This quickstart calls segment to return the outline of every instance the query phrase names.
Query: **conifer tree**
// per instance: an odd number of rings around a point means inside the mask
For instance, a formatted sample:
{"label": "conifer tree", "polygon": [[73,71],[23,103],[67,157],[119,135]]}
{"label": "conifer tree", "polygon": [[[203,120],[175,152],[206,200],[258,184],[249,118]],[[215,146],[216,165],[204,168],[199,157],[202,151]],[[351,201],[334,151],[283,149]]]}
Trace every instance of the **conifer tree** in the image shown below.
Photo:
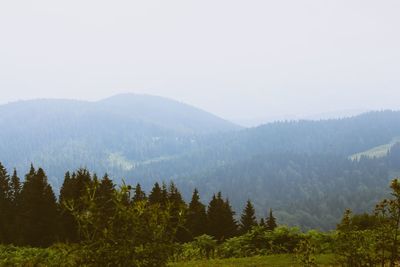
{"label": "conifer tree", "polygon": [[108,174],[105,174],[103,178],[101,180],[96,192],[96,201],[98,208],[99,206],[99,211],[102,215],[104,219],[103,221],[104,225],[107,223],[108,218],[112,217],[114,213],[115,209],[115,205],[113,201],[113,197],[115,190],[115,186],[111,179],[109,178]]}
{"label": "conifer tree", "polygon": [[11,237],[12,231],[12,221],[10,220],[12,216],[12,203],[11,199],[12,195],[12,191],[10,183],[10,178],[8,173],[4,166],[0,162],[0,243],[10,243],[12,236]]}
{"label": "conifer tree", "polygon": [[200,236],[206,233],[207,229],[207,217],[205,205],[200,202],[200,197],[197,189],[195,189],[192,196],[191,202],[190,202],[186,216],[186,227],[191,234],[192,239],[196,237]]}
{"label": "conifer tree", "polygon": [[19,232],[20,232],[18,224],[18,216],[20,209],[20,197],[22,186],[16,170],[17,169],[14,169],[13,174],[11,178],[11,185],[10,183],[11,191],[11,210],[10,219],[12,226],[11,228],[12,238],[10,239],[12,243],[17,244],[20,239]]}
{"label": "conifer tree", "polygon": [[166,207],[165,206],[167,203],[169,199],[169,194],[167,186],[165,182],[162,183],[161,194],[161,203],[162,207]]}
{"label": "conifer tree", "polygon": [[13,208],[15,208],[18,206],[17,204],[21,191],[22,187],[20,179],[18,176],[17,171],[18,170],[14,169],[13,174],[11,178],[11,190],[12,192],[11,199],[13,203]]}
{"label": "conifer tree", "polygon": [[266,226],[267,230],[273,231],[277,226],[276,219],[273,215],[272,209],[270,209],[269,216],[266,221]]}
{"label": "conifer tree", "polygon": [[65,175],[63,184],[60,191],[59,203],[60,205],[60,237],[63,241],[72,242],[79,242],[79,237],[78,226],[76,221],[69,209],[70,204],[74,206],[74,210],[78,210],[81,211],[85,208],[83,202],[82,197],[85,195],[88,188],[92,183],[91,174],[87,169],[80,168],[78,171],[71,174],[68,171]]}
{"label": "conifer tree", "polygon": [[20,215],[19,220],[21,232],[22,245],[41,246],[49,246],[56,240],[57,220],[57,205],[54,193],[50,185],[47,183],[47,178],[42,168],[38,168],[37,173],[32,165],[30,171],[26,176],[26,180],[23,185],[21,192],[20,205]]}
{"label": "conifer tree", "polygon": [[264,227],[266,227],[266,224],[264,218],[261,218],[259,224],[259,226]]}
{"label": "conifer tree", "polygon": [[176,229],[175,240],[181,242],[188,241],[190,238],[190,234],[183,226],[186,212],[187,208],[182,196],[178,189],[173,182],[171,182],[169,188],[167,196],[168,200],[167,199],[170,215],[170,225],[171,229]]}
{"label": "conifer tree", "polygon": [[140,184],[138,182],[134,190],[134,195],[132,201],[135,203],[141,201],[145,201],[147,199],[146,196],[145,192],[142,189]]}
{"label": "conifer tree", "polygon": [[149,199],[148,197],[149,203],[150,205],[161,204],[163,201],[163,195],[161,187],[159,186],[158,182],[156,182],[153,187],[149,195]]}
{"label": "conifer tree", "polygon": [[246,206],[243,211],[240,222],[240,231],[242,234],[246,233],[251,230],[251,228],[257,225],[257,222],[255,214],[255,210],[250,200],[248,200]]}
{"label": "conifer tree", "polygon": [[207,215],[208,226],[207,228],[208,234],[214,236],[217,240],[222,241],[228,238],[235,236],[237,232],[237,225],[234,219],[234,213],[230,205],[228,200],[224,201],[222,197],[221,191],[216,196],[214,195],[208,206]]}
{"label": "conifer tree", "polygon": [[60,190],[59,204],[60,210],[60,237],[63,241],[70,242],[78,242],[78,227],[77,223],[75,219],[71,213],[66,207],[67,203],[71,201],[79,201],[79,191],[77,187],[76,179],[76,175],[74,173],[71,178],[70,172],[67,172],[64,177],[64,181]]}

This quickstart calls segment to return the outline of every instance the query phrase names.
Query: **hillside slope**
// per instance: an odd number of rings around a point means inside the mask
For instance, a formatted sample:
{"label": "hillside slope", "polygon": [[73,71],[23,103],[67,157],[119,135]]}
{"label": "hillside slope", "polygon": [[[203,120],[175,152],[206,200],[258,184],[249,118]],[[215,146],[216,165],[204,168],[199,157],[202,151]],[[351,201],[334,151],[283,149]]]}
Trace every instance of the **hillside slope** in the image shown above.
{"label": "hillside slope", "polygon": [[238,130],[239,127],[204,111],[175,101],[155,96],[127,94],[115,96],[98,102],[90,102],[67,100],[38,100],[18,102],[0,106],[0,149],[1,161],[10,168],[16,167],[23,172],[31,162],[47,169],[53,185],[59,186],[58,182],[62,180],[63,172],[67,169],[75,169],[84,165],[98,172],[108,172],[120,176],[127,170],[132,169],[136,162],[172,157],[183,152],[190,151],[198,146],[197,140],[200,136]]}

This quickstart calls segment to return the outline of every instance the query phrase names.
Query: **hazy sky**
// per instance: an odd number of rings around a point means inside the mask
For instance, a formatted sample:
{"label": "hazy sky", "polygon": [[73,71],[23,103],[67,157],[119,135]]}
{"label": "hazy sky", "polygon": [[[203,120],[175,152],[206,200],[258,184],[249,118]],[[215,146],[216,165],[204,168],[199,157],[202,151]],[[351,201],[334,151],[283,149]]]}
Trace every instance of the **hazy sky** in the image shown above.
{"label": "hazy sky", "polygon": [[211,0],[158,0],[126,1],[74,0],[62,1],[46,0],[5,0],[0,2],[0,103],[23,99],[49,97],[97,100],[121,92],[140,92],[170,97],[199,107],[229,119],[264,118],[294,114],[304,115],[338,110],[400,108],[400,1],[340,0],[263,0],[259,1]]}

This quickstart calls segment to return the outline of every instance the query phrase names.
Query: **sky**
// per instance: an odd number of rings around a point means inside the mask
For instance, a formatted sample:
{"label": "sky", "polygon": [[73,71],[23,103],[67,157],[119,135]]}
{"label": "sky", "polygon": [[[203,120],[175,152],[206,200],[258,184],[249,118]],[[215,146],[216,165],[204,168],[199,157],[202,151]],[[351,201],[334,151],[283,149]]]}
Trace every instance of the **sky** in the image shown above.
{"label": "sky", "polygon": [[168,0],[125,1],[79,0],[58,1],[50,0],[0,1],[0,104],[12,101],[39,98],[67,98],[89,100],[97,100],[121,93],[133,92],[164,96],[199,107],[224,118],[245,124],[257,123],[274,118],[286,118],[379,109],[400,109],[400,0],[278,0],[241,0]]}

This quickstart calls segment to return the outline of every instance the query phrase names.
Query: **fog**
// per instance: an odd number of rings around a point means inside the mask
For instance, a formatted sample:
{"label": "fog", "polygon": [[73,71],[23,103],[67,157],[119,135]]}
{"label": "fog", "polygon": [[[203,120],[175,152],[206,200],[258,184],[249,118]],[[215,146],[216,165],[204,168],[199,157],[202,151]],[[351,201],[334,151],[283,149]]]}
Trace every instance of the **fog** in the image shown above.
{"label": "fog", "polygon": [[227,119],[250,125],[273,119],[311,117],[321,114],[345,114],[374,109],[400,109],[400,68],[399,1],[341,0],[329,1],[309,0],[254,1],[214,0],[192,1],[188,0],[106,1],[93,0],[43,1],[0,1],[0,103],[33,98],[64,98],[96,100],[119,93],[134,92],[165,96],[199,107]]}

